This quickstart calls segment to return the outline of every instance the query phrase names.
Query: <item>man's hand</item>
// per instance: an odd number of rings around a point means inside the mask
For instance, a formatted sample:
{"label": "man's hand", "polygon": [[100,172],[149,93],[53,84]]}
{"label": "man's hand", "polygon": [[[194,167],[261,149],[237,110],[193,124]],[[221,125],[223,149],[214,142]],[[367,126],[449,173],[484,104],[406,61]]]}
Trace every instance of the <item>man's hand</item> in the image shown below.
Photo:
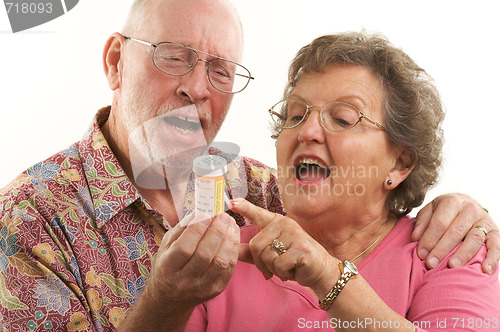
{"label": "man's hand", "polygon": [[158,287],[157,291],[170,302],[174,301],[181,305],[190,305],[195,306],[216,296],[224,290],[232,275],[237,261],[239,248],[239,228],[232,217],[224,213],[212,218],[203,220],[199,222],[193,222],[185,229],[175,229],[171,234],[167,233],[160,246],[159,252],[153,267],[152,282]]}
{"label": "man's hand", "polygon": [[143,331],[156,331],[160,330],[177,331],[183,330],[192,312],[197,305],[218,295],[225,289],[234,271],[238,258],[240,235],[239,228],[232,217],[225,213],[221,213],[214,218],[204,219],[208,216],[197,216],[185,228],[183,220],[165,234],[153,264],[151,275],[146,288],[139,298],[137,304],[128,312],[123,325],[123,330],[134,330],[139,327]]}
{"label": "man's hand", "polygon": [[[498,227],[487,212],[478,203],[468,196],[461,194],[447,194],[438,197],[419,211],[414,231],[412,235],[412,240],[419,241],[417,253],[421,259],[425,259],[428,267],[433,268],[464,239],[464,242],[450,259],[448,265],[453,268],[462,266],[474,256],[485,241],[488,252],[482,266],[484,272],[490,274],[496,269],[500,256],[500,239]],[[481,228],[475,226],[481,226],[487,231],[487,237]]]}

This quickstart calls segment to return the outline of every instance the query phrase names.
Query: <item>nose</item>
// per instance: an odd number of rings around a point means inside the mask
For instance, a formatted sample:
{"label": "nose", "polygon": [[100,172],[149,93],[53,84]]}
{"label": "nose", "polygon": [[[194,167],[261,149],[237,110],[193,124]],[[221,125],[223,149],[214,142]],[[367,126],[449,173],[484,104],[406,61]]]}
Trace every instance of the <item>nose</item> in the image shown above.
{"label": "nose", "polygon": [[325,142],[325,136],[324,129],[321,123],[320,118],[320,111],[315,108],[311,108],[308,115],[306,119],[305,118],[299,127],[300,133],[299,131],[298,140],[305,143],[314,141],[321,144]]}
{"label": "nose", "polygon": [[177,94],[183,98],[187,98],[191,102],[196,103],[205,101],[209,98],[211,85],[208,79],[207,72],[206,61],[200,59],[192,70],[188,73],[180,77],[180,84],[177,90]]}

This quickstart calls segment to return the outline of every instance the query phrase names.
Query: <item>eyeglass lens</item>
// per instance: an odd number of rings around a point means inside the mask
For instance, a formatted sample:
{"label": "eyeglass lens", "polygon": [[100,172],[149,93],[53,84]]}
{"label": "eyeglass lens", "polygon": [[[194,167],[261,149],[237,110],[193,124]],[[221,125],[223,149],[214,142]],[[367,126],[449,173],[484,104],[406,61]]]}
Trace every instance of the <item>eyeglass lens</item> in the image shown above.
{"label": "eyeglass lens", "polygon": [[[327,102],[322,108],[322,119],[325,126],[332,131],[342,131],[351,128],[358,123],[360,116],[359,111],[350,104],[339,102]],[[282,101],[273,107],[271,114],[273,121],[284,128],[292,128],[300,124],[306,116],[309,106],[303,101],[290,99]],[[319,106],[312,106],[311,108],[315,107]]]}
{"label": "eyeglass lens", "polygon": [[[167,74],[178,76],[184,75],[191,71],[197,65],[199,58],[197,52],[191,49],[179,44],[165,42],[158,44],[155,50],[153,59],[156,67]],[[241,91],[248,85],[250,78],[250,74],[248,70],[242,66],[234,62],[223,59],[215,59],[207,61],[209,82],[217,89],[222,91],[235,93]]]}

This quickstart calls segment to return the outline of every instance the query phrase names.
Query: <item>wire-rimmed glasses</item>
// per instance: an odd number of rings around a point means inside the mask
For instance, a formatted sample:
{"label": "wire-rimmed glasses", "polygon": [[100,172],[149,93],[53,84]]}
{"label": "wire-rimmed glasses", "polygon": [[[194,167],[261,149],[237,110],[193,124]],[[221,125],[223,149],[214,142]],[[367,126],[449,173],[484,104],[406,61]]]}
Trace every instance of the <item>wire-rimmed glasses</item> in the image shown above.
{"label": "wire-rimmed glasses", "polygon": [[348,103],[340,101],[334,101],[326,102],[323,106],[309,105],[304,101],[299,99],[285,99],[272,106],[269,110],[272,119],[281,129],[288,129],[296,127],[305,121],[310,113],[310,109],[316,106],[320,111],[320,121],[323,127],[331,131],[336,132],[344,131],[353,127],[360,122],[363,118],[380,129],[385,130],[384,126],[368,117],[362,112],[354,106]]}
{"label": "wire-rimmed glasses", "polygon": [[[173,42],[162,42],[154,44],[124,35],[125,39],[134,41],[154,48],[152,55],[152,60],[154,64],[160,71],[173,76],[182,76],[192,71],[198,63],[200,61],[207,63],[207,74],[210,84],[216,89],[223,92],[232,94],[240,92],[246,88],[250,81],[254,79],[247,68],[235,62]],[[200,58],[199,54],[204,54],[212,58],[211,60],[205,60]]]}

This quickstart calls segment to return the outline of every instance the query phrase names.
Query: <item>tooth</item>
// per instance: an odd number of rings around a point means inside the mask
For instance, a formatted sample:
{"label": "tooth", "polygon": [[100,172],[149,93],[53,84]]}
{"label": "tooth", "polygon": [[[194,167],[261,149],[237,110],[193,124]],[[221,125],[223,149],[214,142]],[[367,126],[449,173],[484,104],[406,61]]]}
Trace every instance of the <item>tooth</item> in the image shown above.
{"label": "tooth", "polygon": [[184,134],[188,134],[193,132],[192,131],[184,129],[177,127],[175,128],[180,132]]}
{"label": "tooth", "polygon": [[182,121],[184,121],[196,124],[199,123],[199,120],[196,118],[193,119],[186,116],[174,116],[178,119]]}
{"label": "tooth", "polygon": [[302,158],[299,160],[299,164],[313,164],[317,165],[321,167],[327,167],[323,163],[316,159],[310,158]]}

